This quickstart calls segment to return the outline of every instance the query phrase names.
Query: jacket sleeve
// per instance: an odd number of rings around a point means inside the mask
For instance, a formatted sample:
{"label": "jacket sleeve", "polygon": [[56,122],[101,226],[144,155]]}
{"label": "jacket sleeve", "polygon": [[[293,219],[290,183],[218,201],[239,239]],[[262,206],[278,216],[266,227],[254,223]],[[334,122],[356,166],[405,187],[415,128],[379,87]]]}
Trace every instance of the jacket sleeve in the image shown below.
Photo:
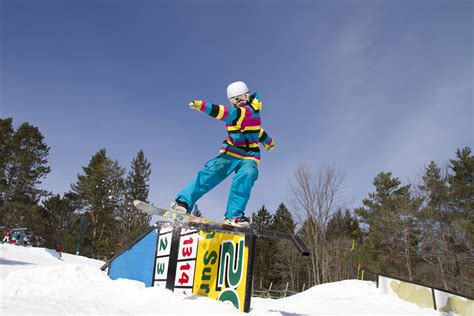
{"label": "jacket sleeve", "polygon": [[247,111],[244,107],[238,108],[231,106],[227,106],[209,103],[204,100],[202,100],[200,104],[198,102],[196,109],[214,118],[225,122],[228,124],[235,125],[239,128],[245,116]]}
{"label": "jacket sleeve", "polygon": [[274,141],[267,133],[263,128],[260,128],[259,138],[259,142],[263,144],[263,145],[267,150],[275,146],[275,142]]}

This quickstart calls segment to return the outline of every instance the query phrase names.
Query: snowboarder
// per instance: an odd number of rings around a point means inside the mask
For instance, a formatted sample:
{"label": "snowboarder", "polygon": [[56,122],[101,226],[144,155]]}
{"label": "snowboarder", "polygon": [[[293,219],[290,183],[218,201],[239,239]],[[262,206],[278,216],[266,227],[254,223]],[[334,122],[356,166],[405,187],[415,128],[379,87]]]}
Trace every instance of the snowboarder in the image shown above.
{"label": "snowboarder", "polygon": [[56,250],[59,255],[59,258],[57,259],[61,259],[62,257],[62,252],[63,250],[61,241],[57,241],[56,246]]}
{"label": "snowboarder", "polygon": [[29,246],[30,244],[30,240],[28,235],[25,235],[23,238],[23,246]]}
{"label": "snowboarder", "polygon": [[9,243],[10,241],[10,232],[11,231],[7,230],[3,233],[3,237],[2,244],[6,242]]}
{"label": "snowboarder", "polygon": [[19,245],[20,241],[19,238],[20,240],[20,233],[17,231],[12,234],[11,235],[11,244],[18,245]]}
{"label": "snowboarder", "polygon": [[219,105],[210,103],[204,100],[195,100],[189,103],[190,108],[204,113],[226,123],[227,136],[220,149],[220,154],[206,163],[204,167],[198,172],[194,179],[179,192],[171,206],[174,211],[182,213],[189,213],[198,199],[208,192],[231,174],[235,173],[232,183],[225,213],[225,223],[236,226],[249,226],[250,220],[244,213],[253,186],[258,177],[258,171],[257,166],[260,161],[260,154],[259,143],[263,143],[264,149],[271,150],[275,148],[275,142],[265,131],[261,126],[260,113],[262,109],[262,103],[257,92],[251,94],[246,84],[240,80],[227,86],[227,96],[232,106]]}

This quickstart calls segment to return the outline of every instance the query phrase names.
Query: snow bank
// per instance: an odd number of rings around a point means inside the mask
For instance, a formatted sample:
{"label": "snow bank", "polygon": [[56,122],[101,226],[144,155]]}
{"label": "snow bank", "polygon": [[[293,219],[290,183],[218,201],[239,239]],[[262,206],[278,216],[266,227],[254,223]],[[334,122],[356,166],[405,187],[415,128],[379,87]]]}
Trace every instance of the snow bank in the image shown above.
{"label": "snow bank", "polygon": [[[100,268],[105,262],[67,254],[60,261],[55,251],[42,248],[28,248],[4,244],[0,246],[0,297],[0,315],[53,314],[57,315],[76,314],[83,315],[98,314],[129,315],[152,314],[188,314],[197,315],[218,314],[223,315],[240,313],[230,304],[219,302],[203,297],[192,296],[186,297],[162,288],[146,288],[142,282],[121,279],[113,281]],[[373,283],[354,280],[344,281],[316,286],[302,293],[287,298],[276,300],[270,299],[252,298],[251,315],[365,315],[369,314],[384,315],[441,315],[433,310],[420,308],[415,305],[380,293]]]}
{"label": "snow bank", "polygon": [[131,315],[142,314],[166,314],[179,313],[195,315],[213,313],[220,314],[239,313],[233,306],[202,297],[186,297],[161,288],[146,288],[142,282],[121,279],[113,281],[100,268],[105,262],[67,254],[63,254],[63,260],[58,260],[57,255],[54,251],[38,248],[28,248],[9,245],[0,245],[1,293],[0,311],[2,315],[49,314],[61,315],[70,314],[80,314],[84,315],[97,314]]}
{"label": "snow bank", "polygon": [[430,309],[421,309],[417,305],[405,302],[386,295],[381,294],[374,283],[369,281],[347,280],[338,282],[324,284],[313,287],[302,293],[286,298],[274,300],[254,298],[252,302],[253,312],[277,311],[283,314],[290,312],[294,314],[307,315],[365,315],[369,314],[373,315],[440,315],[440,313]]}

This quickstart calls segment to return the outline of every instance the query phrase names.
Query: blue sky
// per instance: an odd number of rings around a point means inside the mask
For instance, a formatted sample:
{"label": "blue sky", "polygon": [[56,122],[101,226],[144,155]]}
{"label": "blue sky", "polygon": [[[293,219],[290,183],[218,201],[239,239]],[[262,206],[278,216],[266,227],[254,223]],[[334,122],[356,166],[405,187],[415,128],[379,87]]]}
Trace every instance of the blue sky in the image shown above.
{"label": "blue sky", "polygon": [[[298,165],[304,163],[316,170],[324,165],[333,165],[345,173],[344,197],[355,207],[373,190],[372,180],[380,171],[391,171],[405,183],[416,180],[430,159],[442,164],[454,157],[457,148],[473,145],[473,1],[467,1],[220,1],[122,1],[100,0],[74,1],[26,1],[0,0],[0,117],[13,117],[15,126],[26,121],[39,127],[51,149],[49,159],[52,171],[43,182],[43,187],[56,193],[66,192],[92,156],[101,148],[106,148],[109,156],[127,168],[141,148],[152,165],[150,201],[166,207],[206,161],[216,156],[225,134],[224,124],[186,107],[191,99],[205,99],[215,103],[226,103],[226,87],[231,81],[242,80],[262,96],[264,107],[262,114],[263,126],[276,141],[278,147],[272,152],[263,152],[260,173],[247,208],[247,215],[264,205],[273,213],[281,202],[290,203],[288,183]],[[198,202],[205,216],[216,219],[223,217],[230,184],[230,178]]]}

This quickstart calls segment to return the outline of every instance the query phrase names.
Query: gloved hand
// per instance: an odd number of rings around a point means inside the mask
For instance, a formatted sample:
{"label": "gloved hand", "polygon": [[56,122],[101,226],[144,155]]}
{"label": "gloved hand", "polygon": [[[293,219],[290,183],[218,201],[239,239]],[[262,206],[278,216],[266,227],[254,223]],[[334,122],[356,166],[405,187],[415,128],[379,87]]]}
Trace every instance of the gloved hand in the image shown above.
{"label": "gloved hand", "polygon": [[201,100],[193,100],[193,101],[189,103],[189,107],[192,109],[194,109],[200,111],[203,105],[204,103],[205,105],[205,101]]}
{"label": "gloved hand", "polygon": [[276,145],[274,140],[272,140],[272,141],[269,145],[265,145],[265,149],[269,151],[270,151],[274,150]]}

